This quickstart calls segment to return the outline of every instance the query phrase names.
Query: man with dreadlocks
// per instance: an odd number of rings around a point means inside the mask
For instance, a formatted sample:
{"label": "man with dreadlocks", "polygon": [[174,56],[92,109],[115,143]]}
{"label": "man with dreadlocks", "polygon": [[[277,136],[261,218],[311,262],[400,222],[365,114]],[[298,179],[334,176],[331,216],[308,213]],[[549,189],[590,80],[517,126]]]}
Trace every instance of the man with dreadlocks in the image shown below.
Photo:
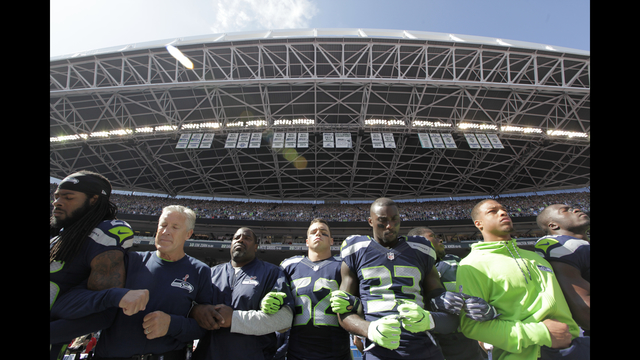
{"label": "man with dreadlocks", "polygon": [[[109,200],[112,188],[110,182],[102,175],[87,171],[79,171],[68,176],[62,180],[54,194],[53,210],[50,222],[51,231],[50,246],[50,310],[57,298],[68,290],[85,282],[88,289],[97,291],[117,287],[123,287],[125,283],[125,269],[124,254],[133,243],[133,231],[125,221],[116,220],[117,206]],[[70,335],[69,341],[51,345],[51,359],[60,358],[64,355],[66,344],[78,335]]]}

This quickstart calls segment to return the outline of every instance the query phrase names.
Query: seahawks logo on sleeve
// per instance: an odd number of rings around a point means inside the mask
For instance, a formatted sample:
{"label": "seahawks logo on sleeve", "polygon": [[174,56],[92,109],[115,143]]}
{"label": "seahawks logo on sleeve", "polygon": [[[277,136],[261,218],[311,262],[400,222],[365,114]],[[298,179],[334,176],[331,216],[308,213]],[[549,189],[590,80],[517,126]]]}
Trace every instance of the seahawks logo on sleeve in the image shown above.
{"label": "seahawks logo on sleeve", "polygon": [[537,252],[547,260],[552,260],[564,257],[575,253],[577,249],[584,245],[589,246],[590,244],[586,241],[565,235],[553,235],[543,237],[538,240],[535,245],[535,251]]}
{"label": "seahawks logo on sleeve", "polygon": [[540,238],[535,245],[535,251],[547,261],[559,261],[570,265],[580,270],[582,277],[590,282],[590,243],[584,240],[565,235],[554,235]]}
{"label": "seahawks logo on sleeve", "polygon": [[134,233],[129,224],[124,221],[118,220],[106,220],[99,224],[92,232],[89,237],[97,243],[106,246],[118,246],[124,249],[127,249],[131,247],[133,243]]}

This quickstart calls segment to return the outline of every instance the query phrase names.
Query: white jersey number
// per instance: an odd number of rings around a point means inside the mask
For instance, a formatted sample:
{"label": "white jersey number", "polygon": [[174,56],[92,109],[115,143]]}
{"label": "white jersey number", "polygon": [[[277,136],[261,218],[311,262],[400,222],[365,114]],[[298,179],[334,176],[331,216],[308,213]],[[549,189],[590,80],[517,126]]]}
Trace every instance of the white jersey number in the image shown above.
{"label": "white jersey number", "polygon": [[377,295],[381,297],[380,299],[372,300],[367,301],[367,313],[374,313],[378,312],[391,311],[396,304],[396,293],[390,289],[394,282],[394,278],[410,278],[409,285],[401,287],[401,292],[410,296],[400,296],[404,299],[413,299],[419,306],[424,307],[420,284],[422,279],[421,271],[417,267],[396,265],[393,268],[394,274],[387,268],[383,266],[378,266],[360,269],[364,280],[379,279],[379,285],[369,287],[369,293],[372,295]]}
{"label": "white jersey number", "polygon": [[293,323],[294,326],[301,325],[306,325],[313,317],[313,324],[321,326],[339,326],[337,315],[333,314],[327,314],[327,311],[330,307],[330,295],[331,291],[338,290],[338,282],[334,280],[323,278],[319,278],[314,282],[312,291],[315,293],[323,289],[329,289],[329,293],[325,297],[321,299],[313,306],[311,298],[307,295],[302,295],[298,294],[299,289],[306,287],[311,285],[311,276],[292,280],[293,293],[295,294],[295,303],[296,307],[300,306],[302,309],[302,313],[295,316]]}

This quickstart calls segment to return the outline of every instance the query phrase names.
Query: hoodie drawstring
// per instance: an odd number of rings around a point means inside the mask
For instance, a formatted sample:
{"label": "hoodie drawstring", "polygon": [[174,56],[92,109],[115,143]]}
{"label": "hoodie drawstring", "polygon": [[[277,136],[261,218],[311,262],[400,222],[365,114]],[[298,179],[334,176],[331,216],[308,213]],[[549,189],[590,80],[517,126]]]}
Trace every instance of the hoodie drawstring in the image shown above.
{"label": "hoodie drawstring", "polygon": [[[526,283],[528,284],[525,273],[524,272],[520,266],[519,263],[516,258],[511,251],[508,246],[509,242],[506,242],[506,247],[513,259],[515,260],[518,267],[522,273]],[[522,261],[527,269],[529,276],[529,280],[532,280],[531,274],[526,262],[521,256],[517,250],[517,248],[514,244],[514,249],[518,256]]]}

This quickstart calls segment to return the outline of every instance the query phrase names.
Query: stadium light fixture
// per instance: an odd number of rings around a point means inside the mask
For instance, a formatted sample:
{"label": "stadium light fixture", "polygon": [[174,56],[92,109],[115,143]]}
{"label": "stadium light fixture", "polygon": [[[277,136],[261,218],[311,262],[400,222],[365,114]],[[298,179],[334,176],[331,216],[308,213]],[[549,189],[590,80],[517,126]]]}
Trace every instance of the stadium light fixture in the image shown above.
{"label": "stadium light fixture", "polygon": [[101,131],[99,132],[94,132],[90,134],[90,137],[109,137],[109,132],[107,131]]}
{"label": "stadium light fixture", "polygon": [[510,126],[502,126],[499,130],[506,132],[519,132],[527,134],[531,133],[535,133],[539,134],[543,133],[541,129],[537,128],[528,127]]}
{"label": "stadium light fixture", "polygon": [[81,137],[78,135],[66,135],[64,136],[50,137],[50,142],[59,142],[73,140],[79,140]]}
{"label": "stadium light fixture", "polygon": [[166,45],[166,48],[169,53],[175,58],[184,66],[189,69],[193,69],[194,67],[193,63],[178,49],[175,47],[171,45]]}
{"label": "stadium light fixture", "polygon": [[244,125],[245,125],[243,121],[237,121],[233,123],[227,123],[226,127],[244,127]]}
{"label": "stadium light fixture", "polygon": [[206,122],[200,124],[200,128],[220,128],[221,126],[222,125],[218,122]]}
{"label": "stadium light fixture", "polygon": [[546,135],[553,136],[566,136],[570,138],[576,137],[587,138],[589,134],[582,132],[563,131],[561,130],[548,130]]}
{"label": "stadium light fixture", "polygon": [[293,125],[314,125],[315,123],[316,122],[312,119],[301,118],[297,119],[293,119],[292,121]]}
{"label": "stadium light fixture", "polygon": [[[167,126],[147,127],[141,127],[133,129],[118,129],[107,131],[103,131],[93,132],[89,134],[82,134],[66,135],[54,137],[50,137],[50,142],[58,142],[71,141],[92,138],[108,138],[112,136],[122,136],[131,135],[137,133],[151,133],[155,131],[173,131],[177,130],[177,126],[173,126],[165,125]],[[208,127],[219,128],[219,123],[203,123],[200,128]]]}
{"label": "stadium light fixture", "polygon": [[156,131],[173,131],[177,130],[177,126],[173,125],[166,125],[162,126],[157,126],[153,129]]}
{"label": "stadium light fixture", "polygon": [[292,120],[286,119],[279,119],[274,121],[274,126],[281,126],[292,125]]}
{"label": "stadium light fixture", "polygon": [[133,133],[133,130],[129,129],[118,129],[120,130],[115,130],[109,131],[109,135],[114,135],[121,136],[128,135]]}
{"label": "stadium light fixture", "polygon": [[376,126],[404,126],[405,124],[406,123],[402,120],[392,119],[390,120],[378,119],[373,118],[375,119],[366,119],[365,121],[365,125]]}
{"label": "stadium light fixture", "polygon": [[182,131],[183,130],[202,129],[212,129],[210,128],[216,129],[221,127],[220,123],[216,122],[206,122],[204,123],[195,123],[185,124],[181,126]]}
{"label": "stadium light fixture", "polygon": [[245,127],[253,126],[258,127],[267,126],[267,124],[266,120],[251,120],[253,121],[248,121],[245,123]]}
{"label": "stadium light fixture", "polygon": [[450,127],[453,125],[449,123],[438,122],[426,121],[420,120],[416,120],[412,122],[412,127]]}
{"label": "stadium light fixture", "polygon": [[386,125],[386,120],[380,119],[366,119],[365,121],[365,125],[373,125],[371,126],[380,125]]}
{"label": "stadium light fixture", "polygon": [[299,118],[297,119],[279,119],[274,121],[274,126],[285,126],[302,125],[306,125],[308,126],[316,124],[315,123],[314,119]]}
{"label": "stadium light fixture", "polygon": [[469,123],[463,122],[458,125],[458,127],[463,130],[466,129],[470,129],[491,130],[496,130],[498,129],[496,125],[490,124],[483,124]]}

